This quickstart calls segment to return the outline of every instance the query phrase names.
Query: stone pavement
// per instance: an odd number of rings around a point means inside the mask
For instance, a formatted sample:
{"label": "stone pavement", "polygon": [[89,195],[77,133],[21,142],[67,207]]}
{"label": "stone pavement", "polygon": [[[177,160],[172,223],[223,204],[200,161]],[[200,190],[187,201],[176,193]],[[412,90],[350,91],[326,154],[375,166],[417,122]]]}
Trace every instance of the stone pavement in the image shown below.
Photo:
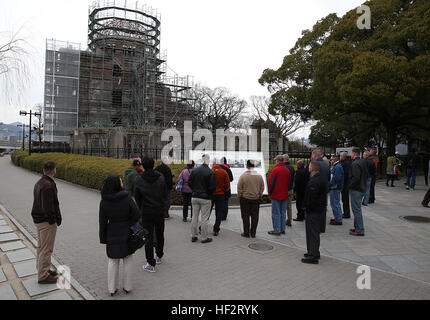
{"label": "stone pavement", "polygon": [[12,222],[0,208],[0,300],[83,300],[82,296],[73,288],[66,290],[60,290],[56,284],[52,285],[40,285],[37,283],[36,256],[36,249],[33,245],[17,227]]}
{"label": "stone pavement", "polygon": [[[430,218],[430,209],[422,207],[421,203],[428,188],[424,184],[424,177],[418,177],[415,191],[405,189],[403,180],[395,182],[396,188],[387,187],[383,181],[377,183],[376,190],[376,203],[363,208],[364,221],[366,230],[366,238],[357,238],[349,236],[349,230],[353,228],[353,219],[344,220],[344,226],[327,226],[326,234],[321,236],[321,254],[356,263],[366,265],[389,272],[399,274],[409,278],[424,281],[430,283],[430,224],[409,222],[402,219],[403,216],[420,216]],[[271,209],[270,205],[261,208],[258,237],[287,245],[293,248],[306,249],[305,224],[300,222],[293,222],[293,228],[287,228],[286,236],[276,237],[268,235],[267,231],[272,230]],[[221,227],[237,232],[242,232],[242,223],[239,209],[231,209],[228,221],[223,223]],[[327,214],[327,224],[333,217],[330,205]],[[293,204],[294,216],[296,218],[296,208]]]}
{"label": "stone pavement", "polygon": [[[213,243],[205,245],[190,242],[190,224],[182,222],[179,211],[171,211],[173,219],[166,222],[166,254],[164,263],[157,268],[157,273],[153,274],[145,273],[141,268],[145,261],[143,250],[134,255],[135,266],[134,275],[135,290],[129,295],[122,293],[113,299],[166,300],[229,300],[342,299],[430,299],[430,285],[422,281],[416,281],[394,274],[372,268],[372,290],[358,290],[356,284],[358,277],[357,264],[331,257],[323,257],[320,265],[303,265],[300,261],[305,251],[300,248],[282,243],[294,232],[290,229],[286,238],[276,240],[265,235],[271,226],[264,222],[266,213],[262,212],[262,221],[257,239],[243,239],[237,231],[231,231],[225,228],[234,229],[234,221],[239,219],[238,212],[232,210],[229,221]],[[59,230],[54,255],[57,260],[71,268],[72,276],[97,299],[112,299],[107,293],[107,259],[104,246],[100,245],[98,239],[98,208],[101,196],[97,192],[57,180],[60,202],[63,215],[63,224]],[[39,175],[15,167],[8,157],[0,159],[1,182],[0,187],[0,201],[6,208],[30,233],[35,234],[35,228],[31,220],[32,191],[35,182],[39,179]],[[273,247],[269,252],[252,250],[249,246],[254,243]],[[303,236],[300,225],[295,225],[293,229],[298,238]],[[360,240],[348,238],[348,241]]]}

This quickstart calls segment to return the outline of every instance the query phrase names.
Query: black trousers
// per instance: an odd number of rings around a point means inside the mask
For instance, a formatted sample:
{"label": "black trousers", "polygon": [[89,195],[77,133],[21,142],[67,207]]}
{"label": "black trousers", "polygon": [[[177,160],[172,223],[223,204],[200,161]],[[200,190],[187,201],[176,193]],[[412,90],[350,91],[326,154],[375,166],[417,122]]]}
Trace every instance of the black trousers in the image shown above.
{"label": "black trousers", "polygon": [[317,213],[306,213],[306,234],[307,248],[308,254],[316,258],[320,257],[320,244],[321,222],[321,216],[323,212]]}
{"label": "black trousers", "polygon": [[256,235],[259,219],[260,204],[260,200],[252,200],[241,198],[240,201],[241,214],[243,222],[244,234],[248,236],[255,237]]}
{"label": "black trousers", "polygon": [[374,203],[376,199],[375,198],[375,190],[376,180],[376,176],[372,177],[370,190],[369,203]]}
{"label": "black trousers", "polygon": [[230,196],[226,195],[225,194],[224,203],[224,213],[222,221],[226,221],[228,216],[229,210],[229,204]]}
{"label": "black trousers", "polygon": [[424,168],[424,173],[425,183],[427,187],[428,185],[428,178],[429,168]]}
{"label": "black trousers", "polygon": [[428,205],[430,202],[430,189],[429,189],[426,194],[424,198],[423,203],[424,204]]}
{"label": "black trousers", "polygon": [[[161,259],[164,255],[164,248],[165,238],[164,240],[165,222],[163,212],[158,214],[145,214],[142,218],[142,224],[144,229],[148,230],[149,233],[147,237],[147,241],[145,245],[145,250],[147,262],[154,267],[156,266],[156,262],[154,258],[154,248],[155,246],[157,256]],[[154,243],[154,236],[156,240]]]}
{"label": "black trousers", "polygon": [[394,184],[394,181],[397,176],[398,175],[391,174],[387,174],[387,180],[386,184],[388,185],[390,180],[391,182],[391,186],[395,185]]}
{"label": "black trousers", "polygon": [[345,186],[342,192],[343,213],[346,217],[350,217],[351,216],[350,209],[350,202],[349,189]]}
{"label": "black trousers", "polygon": [[192,199],[192,193],[182,193],[183,199],[183,218],[187,220],[188,216],[189,207],[191,207],[191,219],[193,216]]}
{"label": "black trousers", "polygon": [[297,219],[300,220],[304,220],[305,218],[305,210],[304,208],[305,194],[297,193],[296,205],[297,211]]}
{"label": "black trousers", "polygon": [[220,230],[221,223],[224,217],[225,199],[225,195],[215,195],[213,199],[213,202],[212,207],[215,207],[216,220],[213,231],[217,234]]}

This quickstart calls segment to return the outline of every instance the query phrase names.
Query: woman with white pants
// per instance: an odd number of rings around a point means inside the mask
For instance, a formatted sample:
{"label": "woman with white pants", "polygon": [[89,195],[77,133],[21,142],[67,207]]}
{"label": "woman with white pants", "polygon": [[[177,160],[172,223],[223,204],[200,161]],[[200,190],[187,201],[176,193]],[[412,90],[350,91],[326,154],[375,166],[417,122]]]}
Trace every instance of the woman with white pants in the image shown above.
{"label": "woman with white pants", "polygon": [[108,268],[108,287],[109,293],[113,296],[119,291],[119,277],[120,261],[123,260],[124,267],[123,278],[123,289],[127,294],[132,291],[132,278],[133,262],[132,255],[133,253],[129,247],[128,243],[130,231],[130,227],[137,223],[141,217],[139,210],[127,191],[124,191],[123,182],[119,176],[114,176],[108,178],[105,182],[101,193],[102,197],[100,205],[99,219],[100,227],[99,232],[101,244],[106,244],[107,255],[109,259]]}

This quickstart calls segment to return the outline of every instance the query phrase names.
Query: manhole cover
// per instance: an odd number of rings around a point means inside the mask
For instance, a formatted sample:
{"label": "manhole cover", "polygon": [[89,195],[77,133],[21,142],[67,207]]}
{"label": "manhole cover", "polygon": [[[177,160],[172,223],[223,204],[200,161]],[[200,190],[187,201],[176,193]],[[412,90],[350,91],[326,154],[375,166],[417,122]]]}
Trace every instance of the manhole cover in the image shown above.
{"label": "manhole cover", "polygon": [[418,216],[403,216],[402,219],[407,221],[419,223],[430,223],[430,218],[426,217]]}
{"label": "manhole cover", "polygon": [[270,251],[274,249],[274,247],[270,245],[258,243],[253,243],[255,244],[250,244],[249,247],[250,249],[258,251]]}

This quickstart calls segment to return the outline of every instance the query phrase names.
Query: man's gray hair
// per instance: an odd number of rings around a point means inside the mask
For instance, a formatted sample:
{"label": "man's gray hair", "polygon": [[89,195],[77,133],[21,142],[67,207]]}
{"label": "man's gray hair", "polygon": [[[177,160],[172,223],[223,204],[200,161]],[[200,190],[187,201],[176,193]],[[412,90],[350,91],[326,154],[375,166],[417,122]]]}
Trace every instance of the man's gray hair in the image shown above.
{"label": "man's gray hair", "polygon": [[284,154],[283,156],[286,161],[288,161],[290,158],[288,154]]}
{"label": "man's gray hair", "polygon": [[348,157],[348,153],[346,152],[341,152],[340,155],[340,157]]}
{"label": "man's gray hair", "polygon": [[202,156],[203,163],[209,165],[210,163],[210,155],[206,154]]}

